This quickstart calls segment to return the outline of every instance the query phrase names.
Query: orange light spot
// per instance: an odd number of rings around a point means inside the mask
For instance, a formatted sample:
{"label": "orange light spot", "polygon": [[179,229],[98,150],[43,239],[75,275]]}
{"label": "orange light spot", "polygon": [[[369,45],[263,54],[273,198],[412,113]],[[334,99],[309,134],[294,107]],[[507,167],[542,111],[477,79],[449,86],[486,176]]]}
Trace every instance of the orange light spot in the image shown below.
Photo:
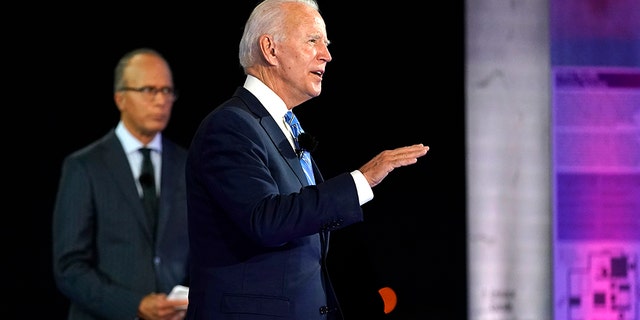
{"label": "orange light spot", "polygon": [[394,310],[395,307],[397,303],[397,297],[394,291],[389,287],[384,287],[378,290],[378,291],[380,295],[382,298],[384,305],[384,313],[387,314]]}

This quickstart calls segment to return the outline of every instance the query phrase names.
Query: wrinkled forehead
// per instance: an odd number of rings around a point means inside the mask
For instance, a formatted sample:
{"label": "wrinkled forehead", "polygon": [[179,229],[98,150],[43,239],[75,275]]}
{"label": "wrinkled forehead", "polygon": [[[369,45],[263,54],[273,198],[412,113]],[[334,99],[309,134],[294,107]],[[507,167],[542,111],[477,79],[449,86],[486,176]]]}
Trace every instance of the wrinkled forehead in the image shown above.
{"label": "wrinkled forehead", "polygon": [[159,57],[151,55],[144,56],[136,57],[131,60],[124,73],[125,79],[129,84],[160,85],[165,86],[172,85],[172,73],[167,63]]}
{"label": "wrinkled forehead", "polygon": [[289,6],[290,11],[284,24],[287,32],[297,32],[306,35],[312,35],[316,37],[320,36],[326,38],[326,26],[324,20],[318,11],[304,4],[291,2],[283,5]]}

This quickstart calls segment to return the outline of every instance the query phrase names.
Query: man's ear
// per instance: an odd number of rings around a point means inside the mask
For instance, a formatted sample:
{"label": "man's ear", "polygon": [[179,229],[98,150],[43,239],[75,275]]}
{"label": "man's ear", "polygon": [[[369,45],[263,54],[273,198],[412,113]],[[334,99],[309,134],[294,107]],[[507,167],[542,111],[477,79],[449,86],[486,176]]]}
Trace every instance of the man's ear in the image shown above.
{"label": "man's ear", "polygon": [[260,36],[259,41],[260,48],[263,56],[268,63],[273,65],[277,64],[276,57],[276,48],[274,38],[270,35],[267,34]]}
{"label": "man's ear", "polygon": [[122,110],[121,106],[123,105],[123,99],[125,99],[124,94],[122,91],[116,91],[114,94],[114,101],[116,105],[119,110]]}

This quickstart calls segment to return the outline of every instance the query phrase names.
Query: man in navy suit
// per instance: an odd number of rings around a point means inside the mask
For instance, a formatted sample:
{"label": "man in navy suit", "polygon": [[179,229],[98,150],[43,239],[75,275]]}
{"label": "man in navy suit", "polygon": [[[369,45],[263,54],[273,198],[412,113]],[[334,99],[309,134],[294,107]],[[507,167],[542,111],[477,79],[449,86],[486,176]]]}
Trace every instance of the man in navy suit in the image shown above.
{"label": "man in navy suit", "polygon": [[363,221],[362,205],[373,198],[372,188],[383,180],[395,168],[413,164],[428,152],[428,147],[418,144],[381,152],[359,169],[325,180],[313,162],[312,179],[307,179],[300,160],[307,157],[311,147],[295,137],[284,117],[287,111],[320,94],[322,78],[331,56],[324,22],[314,0],[265,0],[256,7],[246,23],[240,45],[239,60],[247,76],[243,86],[237,89],[231,98],[212,111],[200,124],[189,149],[186,171],[191,258],[191,282],[187,320],[220,320],[274,319],[283,320],[342,319],[342,313],[328,277],[326,262],[330,231]]}
{"label": "man in navy suit", "polygon": [[[66,157],[64,161],[53,216],[53,272],[58,289],[70,300],[68,319],[183,319],[188,299],[170,300],[166,296],[175,285],[188,285],[188,237],[186,191],[184,172],[187,153],[185,149],[161,135],[168,122],[176,96],[170,67],[165,59],[155,50],[143,48],[129,52],[122,57],[115,69],[114,100],[120,112],[120,120],[116,127],[98,140]],[[147,216],[142,201],[141,164],[143,157],[140,151],[142,147],[150,148],[154,172],[153,177],[147,176],[147,181],[153,180],[156,187],[158,210],[153,222]]]}

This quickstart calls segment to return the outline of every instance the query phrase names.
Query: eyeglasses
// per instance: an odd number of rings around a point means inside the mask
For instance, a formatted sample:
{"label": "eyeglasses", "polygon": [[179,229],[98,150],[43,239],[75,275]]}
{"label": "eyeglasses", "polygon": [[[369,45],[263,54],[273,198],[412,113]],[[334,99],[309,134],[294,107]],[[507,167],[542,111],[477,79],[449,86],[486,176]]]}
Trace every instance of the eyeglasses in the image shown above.
{"label": "eyeglasses", "polygon": [[153,100],[158,93],[162,93],[165,97],[173,100],[177,100],[177,94],[176,90],[170,87],[161,87],[159,88],[151,86],[144,86],[136,88],[132,87],[122,87],[117,91],[133,91],[141,93],[145,98],[149,100]]}

